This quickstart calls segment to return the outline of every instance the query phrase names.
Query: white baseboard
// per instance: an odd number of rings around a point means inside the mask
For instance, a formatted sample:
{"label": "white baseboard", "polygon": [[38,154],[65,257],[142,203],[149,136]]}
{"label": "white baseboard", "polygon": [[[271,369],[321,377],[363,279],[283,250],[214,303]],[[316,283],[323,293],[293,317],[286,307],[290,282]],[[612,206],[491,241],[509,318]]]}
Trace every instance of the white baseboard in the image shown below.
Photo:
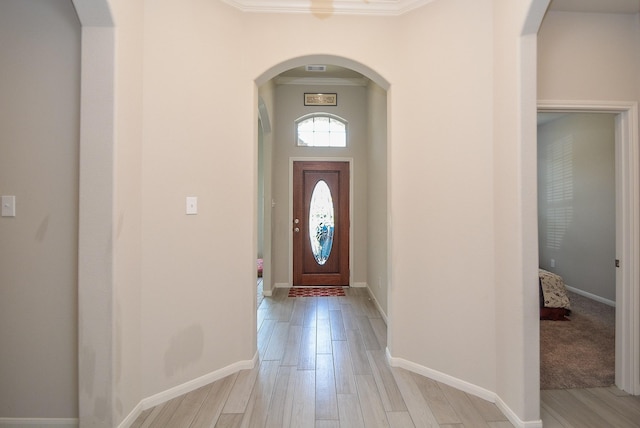
{"label": "white baseboard", "polygon": [[493,403],[496,401],[496,395],[495,393],[480,387],[454,377],[446,374],[420,365],[404,359],[391,356],[388,347],[386,350],[389,363],[392,367],[399,367],[451,386],[457,389],[471,394]]}
{"label": "white baseboard", "polygon": [[264,290],[263,288],[263,296],[267,297],[271,297],[273,292],[272,290]]}
{"label": "white baseboard", "polygon": [[522,421],[503,401],[496,393],[462,380],[438,371],[420,365],[404,359],[391,356],[389,349],[386,347],[386,354],[389,364],[393,367],[399,367],[437,381],[495,404],[516,428],[542,428],[542,420],[532,421]]}
{"label": "white baseboard", "polygon": [[143,402],[141,400],[134,408],[125,418],[118,426],[118,428],[129,428],[135,421],[138,417],[144,410],[143,406]]}
{"label": "white baseboard", "polygon": [[368,284],[367,285],[368,292],[376,307],[376,308],[380,314],[384,321],[386,325],[388,325],[388,321],[386,313],[384,312]]}
{"label": "white baseboard", "polygon": [[158,405],[172,399],[192,391],[230,375],[241,370],[249,369],[253,369],[258,361],[257,351],[252,360],[239,361],[228,366],[197,378],[149,397],[143,399],[132,411],[118,426],[118,428],[128,428],[137,418],[143,411]]}
{"label": "white baseboard", "polygon": [[68,428],[77,428],[79,425],[79,420],[76,418],[0,418],[0,428],[41,428],[45,427]]}
{"label": "white baseboard", "polygon": [[[368,288],[368,284],[365,282],[356,282],[350,285],[350,286],[354,288]],[[275,283],[273,288],[291,288],[291,285],[288,283]]]}
{"label": "white baseboard", "polygon": [[565,284],[565,287],[570,291],[582,296],[598,302],[603,303],[607,305],[612,307],[616,307],[616,302],[596,295],[577,288],[572,287]]}
{"label": "white baseboard", "polygon": [[512,410],[500,397],[496,395],[495,405],[496,405],[513,425],[518,428],[543,428],[543,424],[542,420],[526,421],[522,421]]}

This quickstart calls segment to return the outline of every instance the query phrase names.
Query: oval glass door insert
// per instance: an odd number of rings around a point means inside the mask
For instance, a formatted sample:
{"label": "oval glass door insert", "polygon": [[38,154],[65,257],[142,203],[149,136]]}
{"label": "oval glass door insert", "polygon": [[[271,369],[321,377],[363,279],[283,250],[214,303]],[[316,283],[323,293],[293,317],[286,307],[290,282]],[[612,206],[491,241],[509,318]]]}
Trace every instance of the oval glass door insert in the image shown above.
{"label": "oval glass door insert", "polygon": [[315,186],[311,198],[309,212],[309,235],[312,252],[316,261],[320,265],[324,265],[330,255],[333,243],[334,225],[334,210],[331,192],[327,184],[324,180],[320,180]]}

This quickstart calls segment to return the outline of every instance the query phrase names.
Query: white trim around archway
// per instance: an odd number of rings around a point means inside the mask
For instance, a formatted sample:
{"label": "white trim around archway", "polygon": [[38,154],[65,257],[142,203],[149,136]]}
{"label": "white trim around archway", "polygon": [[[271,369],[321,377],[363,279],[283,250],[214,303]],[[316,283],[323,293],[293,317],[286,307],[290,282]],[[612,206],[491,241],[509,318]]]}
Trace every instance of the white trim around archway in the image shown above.
{"label": "white trim around archway", "polygon": [[108,1],[73,0],[82,27],[81,42],[81,70],[79,188],[78,263],[78,400],[79,426],[105,427],[115,427],[117,416],[112,404],[114,399],[114,321],[113,302],[114,296],[113,269],[114,265],[113,236],[115,117],[115,68],[116,32]]}

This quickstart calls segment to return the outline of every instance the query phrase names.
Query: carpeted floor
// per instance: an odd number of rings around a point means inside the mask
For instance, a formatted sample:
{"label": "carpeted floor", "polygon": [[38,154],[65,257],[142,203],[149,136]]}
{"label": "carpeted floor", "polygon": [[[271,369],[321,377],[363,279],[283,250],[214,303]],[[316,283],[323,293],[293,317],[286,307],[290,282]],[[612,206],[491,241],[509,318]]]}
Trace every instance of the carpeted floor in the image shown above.
{"label": "carpeted floor", "polygon": [[572,314],[568,317],[571,321],[540,321],[540,349],[541,357],[540,377],[541,389],[563,389],[611,386],[615,380],[615,308],[569,292],[572,310]]}
{"label": "carpeted floor", "polygon": [[288,297],[311,297],[334,296],[345,296],[344,288],[340,287],[293,287],[289,289]]}

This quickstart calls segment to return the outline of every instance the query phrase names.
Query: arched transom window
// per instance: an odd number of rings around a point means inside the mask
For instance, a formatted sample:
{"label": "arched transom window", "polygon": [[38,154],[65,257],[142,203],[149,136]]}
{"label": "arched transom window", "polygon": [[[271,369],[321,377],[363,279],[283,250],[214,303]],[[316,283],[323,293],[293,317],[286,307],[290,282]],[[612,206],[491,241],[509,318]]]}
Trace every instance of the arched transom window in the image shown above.
{"label": "arched transom window", "polygon": [[302,117],[296,120],[296,135],[297,145],[303,147],[346,147],[347,125],[347,121],[337,116],[326,113],[314,113]]}

